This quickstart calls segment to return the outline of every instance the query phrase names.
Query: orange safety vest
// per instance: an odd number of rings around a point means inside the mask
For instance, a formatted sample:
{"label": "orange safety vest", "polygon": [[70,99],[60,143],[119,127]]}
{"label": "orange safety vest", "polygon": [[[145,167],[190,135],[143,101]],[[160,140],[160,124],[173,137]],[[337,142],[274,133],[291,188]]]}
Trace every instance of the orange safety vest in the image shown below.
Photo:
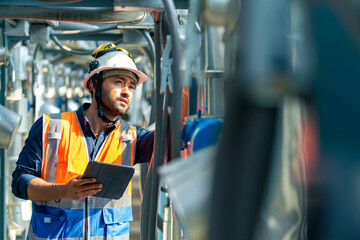
{"label": "orange safety vest", "polygon": [[[31,239],[71,239],[76,238],[83,239],[85,233],[92,239],[97,239],[103,237],[111,237],[111,239],[128,239],[129,225],[132,220],[131,199],[131,181],[127,190],[119,200],[114,200],[95,197],[88,198],[90,210],[88,214],[89,218],[86,220],[83,213],[85,206],[85,200],[79,201],[68,199],[62,199],[59,201],[33,202],[33,215],[30,224],[28,237]],[[75,176],[83,174],[89,160],[89,155],[87,149],[86,141],[75,112],[67,112],[59,114],[43,115],[43,152],[42,173],[41,178],[48,182],[59,183],[67,183]],[[132,166],[134,162],[136,144],[136,128],[124,122],[119,122],[116,127],[109,135],[104,142],[94,160],[108,163],[128,165]],[[84,225],[90,223],[89,232],[84,232]],[[95,222],[96,229],[90,224]]]}

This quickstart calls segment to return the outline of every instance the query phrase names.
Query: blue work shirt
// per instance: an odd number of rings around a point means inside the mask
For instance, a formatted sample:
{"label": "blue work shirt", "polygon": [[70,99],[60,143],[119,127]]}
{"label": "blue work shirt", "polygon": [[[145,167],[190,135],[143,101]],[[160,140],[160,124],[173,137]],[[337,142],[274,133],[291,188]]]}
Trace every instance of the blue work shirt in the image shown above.
{"label": "blue work shirt", "polygon": [[[42,139],[43,129],[42,118],[39,118],[30,129],[28,137],[16,163],[16,168],[11,176],[13,177],[12,184],[12,191],[15,196],[24,199],[28,199],[26,190],[29,182],[36,177],[41,177],[42,155]],[[119,124],[119,121],[106,127],[97,138],[94,133],[90,124],[84,112],[90,105],[89,103],[85,103],[75,112],[79,120],[81,128],[85,137],[89,153],[90,161],[92,161],[109,134],[116,128],[116,124]],[[137,129],[137,133],[136,150],[134,164],[141,163],[150,162],[153,150],[154,131],[150,131],[145,129]]]}

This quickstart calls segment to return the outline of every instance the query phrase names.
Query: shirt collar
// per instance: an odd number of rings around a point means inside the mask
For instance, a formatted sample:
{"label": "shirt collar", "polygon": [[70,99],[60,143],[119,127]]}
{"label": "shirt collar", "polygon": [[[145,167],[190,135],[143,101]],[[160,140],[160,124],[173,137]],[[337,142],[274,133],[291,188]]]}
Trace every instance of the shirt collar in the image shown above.
{"label": "shirt collar", "polygon": [[[86,116],[84,111],[90,107],[90,103],[84,103],[84,104],[80,106],[80,107],[76,112],[78,118],[80,122],[81,128],[84,130],[82,131],[89,133],[90,131],[93,135],[94,134],[90,123],[87,117]],[[119,124],[120,121],[119,120],[112,124],[108,125],[106,128],[107,132],[110,132],[116,128],[117,124]]]}

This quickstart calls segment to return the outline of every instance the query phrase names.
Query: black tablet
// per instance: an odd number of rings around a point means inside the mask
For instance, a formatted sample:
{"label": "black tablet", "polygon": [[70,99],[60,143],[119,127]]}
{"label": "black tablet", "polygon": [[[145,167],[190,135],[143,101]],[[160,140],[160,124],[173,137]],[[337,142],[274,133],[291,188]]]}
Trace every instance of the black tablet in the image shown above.
{"label": "black tablet", "polygon": [[113,199],[117,199],[121,198],[131,179],[134,173],[134,167],[122,165],[113,164],[93,161],[94,162],[89,162],[85,171],[82,178],[96,178],[96,182],[102,184],[102,190],[92,196]]}

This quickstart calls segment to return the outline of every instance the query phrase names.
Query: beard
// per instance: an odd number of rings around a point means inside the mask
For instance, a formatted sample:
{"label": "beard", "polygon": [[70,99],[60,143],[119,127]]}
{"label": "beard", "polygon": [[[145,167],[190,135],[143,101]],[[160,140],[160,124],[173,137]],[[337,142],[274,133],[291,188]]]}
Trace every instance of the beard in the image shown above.
{"label": "beard", "polygon": [[115,98],[115,99],[111,97],[108,91],[102,91],[102,97],[101,102],[102,100],[103,110],[105,115],[111,115],[115,117],[119,116],[118,115],[122,116],[123,115],[128,111],[130,106],[130,102],[129,98],[126,98],[128,102],[125,107],[124,105],[126,104],[124,103],[119,100],[125,97],[119,97]]}

